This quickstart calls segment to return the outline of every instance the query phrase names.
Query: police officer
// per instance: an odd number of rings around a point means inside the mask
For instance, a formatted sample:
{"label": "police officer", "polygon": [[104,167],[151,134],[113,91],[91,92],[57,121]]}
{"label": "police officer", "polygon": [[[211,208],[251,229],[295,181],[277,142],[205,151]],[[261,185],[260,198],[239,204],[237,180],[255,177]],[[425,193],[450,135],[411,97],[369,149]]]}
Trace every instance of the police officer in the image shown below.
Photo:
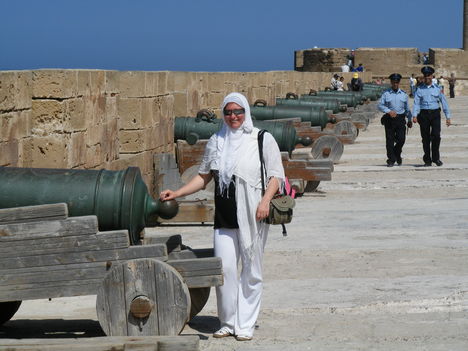
{"label": "police officer", "polygon": [[446,125],[450,127],[451,121],[449,108],[445,97],[438,86],[432,82],[434,71],[433,67],[425,66],[421,69],[424,79],[424,83],[417,90],[414,97],[413,116],[413,123],[419,123],[424,153],[423,160],[425,166],[431,166],[433,162],[438,166],[442,166],[442,162],[440,159],[439,148],[440,144],[441,118],[439,103],[441,104],[446,118]]}
{"label": "police officer", "polygon": [[[399,88],[400,81],[402,77],[399,73],[394,73],[389,76],[391,84],[391,88],[387,90],[382,94],[378,108],[381,111],[385,113],[381,120],[382,123],[385,127],[387,158],[387,167],[393,167],[395,162],[400,166],[402,163],[401,152],[405,141],[406,125],[410,128],[412,127],[411,114],[408,103],[408,97],[407,93]],[[407,117],[408,122],[405,121]]]}

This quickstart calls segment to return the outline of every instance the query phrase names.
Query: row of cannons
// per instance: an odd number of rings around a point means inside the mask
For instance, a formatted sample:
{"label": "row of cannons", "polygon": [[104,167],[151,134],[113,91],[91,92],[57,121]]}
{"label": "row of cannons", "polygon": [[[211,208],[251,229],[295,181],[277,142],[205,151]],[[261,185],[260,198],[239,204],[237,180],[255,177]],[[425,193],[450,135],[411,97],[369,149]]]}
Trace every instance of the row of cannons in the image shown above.
{"label": "row of cannons", "polygon": [[[194,250],[184,245],[179,235],[170,236],[154,234],[145,236],[145,228],[155,226],[162,222],[211,222],[212,210],[209,198],[177,202],[173,201],[161,202],[151,197],[138,169],[133,167],[121,171],[39,169],[4,167],[0,171],[0,320],[1,325],[13,317],[23,300],[97,294],[96,311],[99,323],[107,336],[121,336],[178,335],[188,321],[200,312],[208,300],[211,287],[223,284],[222,264],[210,248]],[[365,129],[375,114],[374,102],[382,92],[382,86],[366,84],[363,92],[312,92],[304,96],[289,94],[285,99],[276,99],[276,105],[270,107],[263,101],[256,102],[251,109],[255,127],[267,130],[274,136],[281,150],[286,174],[300,193],[315,189],[320,181],[331,180],[331,172],[343,153],[343,144],[354,143],[359,131]],[[176,159],[170,154],[155,155],[156,184],[161,188],[188,177],[196,171],[208,138],[219,130],[222,121],[206,111],[202,111],[195,117],[175,117],[174,138],[177,145]],[[193,349],[198,349],[198,340],[191,340]]]}

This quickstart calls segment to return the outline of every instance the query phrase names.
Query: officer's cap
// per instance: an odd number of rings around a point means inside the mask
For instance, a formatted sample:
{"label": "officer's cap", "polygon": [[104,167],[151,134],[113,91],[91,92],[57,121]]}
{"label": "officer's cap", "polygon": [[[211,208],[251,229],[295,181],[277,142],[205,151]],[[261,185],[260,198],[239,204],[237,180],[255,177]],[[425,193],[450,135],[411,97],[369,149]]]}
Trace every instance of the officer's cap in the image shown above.
{"label": "officer's cap", "polygon": [[428,76],[434,74],[435,70],[432,67],[428,66],[424,66],[421,70],[421,72],[424,76]]}
{"label": "officer's cap", "polygon": [[392,73],[388,78],[392,81],[397,81],[399,82],[401,80],[402,76],[400,74],[396,73]]}

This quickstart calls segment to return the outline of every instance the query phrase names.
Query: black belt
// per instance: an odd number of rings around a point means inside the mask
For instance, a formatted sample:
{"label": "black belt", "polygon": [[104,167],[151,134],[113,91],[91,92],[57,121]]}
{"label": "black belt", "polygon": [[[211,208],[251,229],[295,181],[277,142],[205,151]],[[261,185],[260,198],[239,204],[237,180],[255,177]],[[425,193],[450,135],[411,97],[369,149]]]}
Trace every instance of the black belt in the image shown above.
{"label": "black belt", "polygon": [[421,109],[420,112],[425,113],[433,113],[440,112],[441,109],[439,108],[437,109]]}

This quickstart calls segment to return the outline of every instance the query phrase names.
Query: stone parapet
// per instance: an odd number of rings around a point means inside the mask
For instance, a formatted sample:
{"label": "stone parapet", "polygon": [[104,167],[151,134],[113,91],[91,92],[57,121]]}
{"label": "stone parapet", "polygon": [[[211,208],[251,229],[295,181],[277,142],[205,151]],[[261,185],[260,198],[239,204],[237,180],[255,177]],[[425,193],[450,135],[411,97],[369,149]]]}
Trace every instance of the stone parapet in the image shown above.
{"label": "stone parapet", "polygon": [[[322,72],[271,71],[267,72],[177,72],[164,71],[152,72],[86,70],[35,70],[31,71],[0,71],[0,166],[98,169],[103,168],[116,170],[131,166],[138,166],[150,190],[156,191],[153,187],[153,154],[164,152],[174,152],[173,137],[173,122],[175,116],[195,116],[200,109],[208,108],[220,115],[220,105],[224,96],[230,92],[237,91],[245,94],[251,103],[258,99],[264,99],[272,105],[277,97],[283,97],[289,92],[306,93],[311,89],[322,89],[330,85],[331,74]],[[364,73],[365,81],[371,78],[371,73]],[[346,81],[350,81],[350,74],[345,74]]]}

